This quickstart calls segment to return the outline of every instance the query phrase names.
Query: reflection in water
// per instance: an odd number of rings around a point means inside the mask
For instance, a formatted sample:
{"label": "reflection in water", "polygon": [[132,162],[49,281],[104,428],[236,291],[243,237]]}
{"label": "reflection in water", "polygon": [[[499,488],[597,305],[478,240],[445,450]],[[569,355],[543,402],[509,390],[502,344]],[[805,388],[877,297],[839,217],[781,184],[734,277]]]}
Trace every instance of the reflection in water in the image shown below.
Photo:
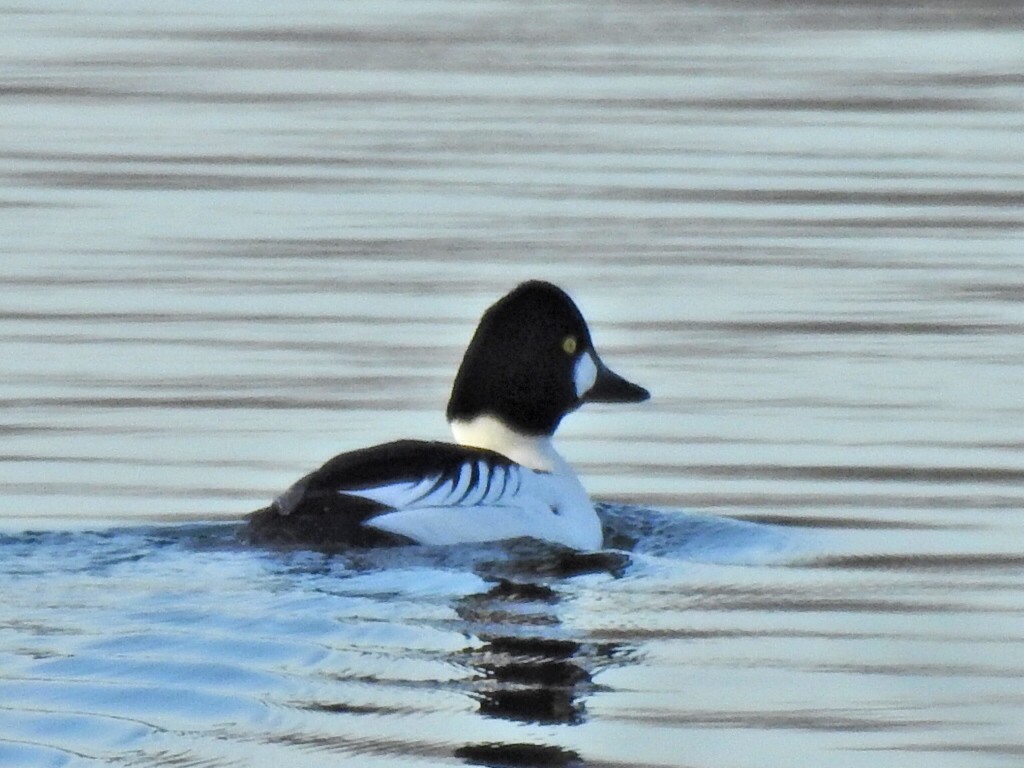
{"label": "reflection in water", "polygon": [[[396,679],[392,674],[366,675],[355,669],[337,676],[337,682],[347,682],[356,674],[361,684],[386,689],[396,684],[409,689],[449,688],[474,701],[476,716],[513,726],[487,741],[451,739],[450,754],[470,764],[505,768],[535,766],[539,768],[582,765],[580,753],[563,745],[561,739],[530,739],[520,726],[574,727],[587,723],[585,699],[599,689],[592,677],[599,670],[622,666],[630,661],[626,642],[599,642],[577,639],[573,630],[562,623],[563,592],[573,576],[621,573],[628,563],[627,554],[614,552],[584,555],[532,542],[523,541],[480,547],[443,548],[409,547],[392,549],[344,550],[328,556],[304,552],[284,552],[283,572],[300,579],[315,577],[335,580],[344,575],[371,574],[379,568],[394,568],[397,563],[418,568],[423,577],[430,579],[430,569],[440,567],[473,571],[487,588],[454,597],[450,603],[456,619],[445,624],[471,642],[446,655],[446,667],[469,671],[454,680]],[[440,755],[441,746],[415,746],[404,741],[368,737],[357,742],[332,732],[329,724],[325,733],[304,735],[285,732],[274,737],[276,743],[313,746],[324,751],[401,751]],[[417,714],[413,706],[322,697],[293,704],[304,711],[341,718],[333,728],[344,732],[351,718],[403,717]],[[472,726],[458,732],[474,733]]]}
{"label": "reflection in water", "polygon": [[461,747],[455,751],[455,756],[463,758],[468,764],[484,766],[488,768],[570,768],[581,765],[580,758],[576,752],[556,747],[548,747],[529,744],[518,743],[514,744],[480,744]]}
{"label": "reflection in water", "polygon": [[[483,646],[467,652],[467,661],[480,675],[474,686],[482,715],[529,722],[573,724],[582,721],[583,711],[579,698],[590,681],[590,675],[581,664],[582,645],[572,641],[528,634],[504,635],[485,633],[479,636]],[[553,592],[538,600],[529,594],[541,591],[534,585],[517,585],[505,582],[486,593],[461,600],[457,611],[471,625],[507,625],[519,631],[531,628],[549,630],[559,624],[554,608],[556,598]]]}
{"label": "reflection in water", "polygon": [[[483,716],[521,722],[551,725],[578,725],[585,721],[584,697],[593,690],[592,672],[597,664],[606,664],[620,651],[617,644],[586,644],[556,636],[561,623],[557,611],[560,596],[554,587],[536,583],[503,580],[486,592],[461,598],[456,612],[471,627],[487,627],[478,636],[484,645],[464,651],[463,660],[478,673],[473,682],[473,695],[479,700],[479,713]],[[472,764],[487,766],[568,766],[580,760],[577,753],[552,744],[517,743],[472,743],[457,748],[454,754]],[[500,627],[506,634],[495,632]]]}

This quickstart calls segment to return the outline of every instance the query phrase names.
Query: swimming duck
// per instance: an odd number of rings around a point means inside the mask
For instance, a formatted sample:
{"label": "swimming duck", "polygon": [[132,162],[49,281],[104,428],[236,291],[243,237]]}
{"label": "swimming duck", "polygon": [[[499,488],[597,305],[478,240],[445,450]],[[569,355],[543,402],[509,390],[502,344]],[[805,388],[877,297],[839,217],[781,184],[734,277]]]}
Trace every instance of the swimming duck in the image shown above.
{"label": "swimming duck", "polygon": [[404,439],[343,453],[294,483],[268,507],[249,516],[247,532],[251,542],[327,548],[416,542],[433,546],[531,537],[585,552],[602,548],[602,526],[591,500],[571,467],[554,447],[552,439],[562,419],[586,402],[635,403],[649,399],[649,391],[611,371],[596,353],[587,324],[577,306],[563,290],[548,282],[530,281],[516,287],[484,312],[455,378],[446,413],[456,443]]}

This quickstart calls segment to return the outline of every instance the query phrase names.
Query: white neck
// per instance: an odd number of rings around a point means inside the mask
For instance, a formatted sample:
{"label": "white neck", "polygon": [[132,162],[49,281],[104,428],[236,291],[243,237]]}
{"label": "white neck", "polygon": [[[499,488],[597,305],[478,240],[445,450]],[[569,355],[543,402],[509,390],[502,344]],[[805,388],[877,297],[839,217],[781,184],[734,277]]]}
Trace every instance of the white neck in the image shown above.
{"label": "white neck", "polygon": [[502,454],[519,464],[533,469],[570,477],[575,479],[575,474],[567,462],[556,451],[549,436],[538,436],[526,435],[515,431],[497,417],[489,415],[481,415],[467,421],[456,419],[449,423],[456,442],[462,445],[487,449]]}
{"label": "white neck", "polygon": [[452,420],[450,424],[455,439],[461,445],[492,450],[529,469],[552,474],[544,477],[524,471],[524,505],[518,512],[510,514],[507,507],[496,507],[501,514],[495,520],[495,525],[521,525],[510,532],[510,536],[528,535],[585,551],[601,549],[603,538],[601,522],[585,490],[570,466],[554,449],[550,436],[532,436],[517,432],[500,419],[490,415],[482,415],[469,420]]}

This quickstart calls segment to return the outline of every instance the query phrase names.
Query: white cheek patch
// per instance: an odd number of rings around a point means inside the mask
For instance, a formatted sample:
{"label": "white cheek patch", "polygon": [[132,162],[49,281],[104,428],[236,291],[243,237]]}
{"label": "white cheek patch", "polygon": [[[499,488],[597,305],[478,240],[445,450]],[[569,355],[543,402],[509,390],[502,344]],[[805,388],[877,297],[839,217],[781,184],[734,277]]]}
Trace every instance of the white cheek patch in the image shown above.
{"label": "white cheek patch", "polygon": [[582,399],[587,392],[594,386],[597,378],[598,370],[592,354],[589,352],[584,352],[576,362],[573,375],[576,393],[578,398]]}

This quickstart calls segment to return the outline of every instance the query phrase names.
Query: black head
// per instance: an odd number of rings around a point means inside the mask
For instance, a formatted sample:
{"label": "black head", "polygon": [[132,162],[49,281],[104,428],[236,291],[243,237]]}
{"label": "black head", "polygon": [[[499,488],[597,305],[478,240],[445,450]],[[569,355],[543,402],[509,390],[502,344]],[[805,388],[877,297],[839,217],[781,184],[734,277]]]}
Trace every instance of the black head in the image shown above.
{"label": "black head", "polygon": [[567,294],[551,283],[531,281],[520,285],[489,308],[484,314],[465,354],[454,383],[447,410],[448,420],[469,420],[484,414],[496,416],[518,431],[535,435],[552,435],[563,416],[586,402],[641,402],[649,397],[647,390],[624,379],[605,367],[594,349],[588,328],[579,310]]}

